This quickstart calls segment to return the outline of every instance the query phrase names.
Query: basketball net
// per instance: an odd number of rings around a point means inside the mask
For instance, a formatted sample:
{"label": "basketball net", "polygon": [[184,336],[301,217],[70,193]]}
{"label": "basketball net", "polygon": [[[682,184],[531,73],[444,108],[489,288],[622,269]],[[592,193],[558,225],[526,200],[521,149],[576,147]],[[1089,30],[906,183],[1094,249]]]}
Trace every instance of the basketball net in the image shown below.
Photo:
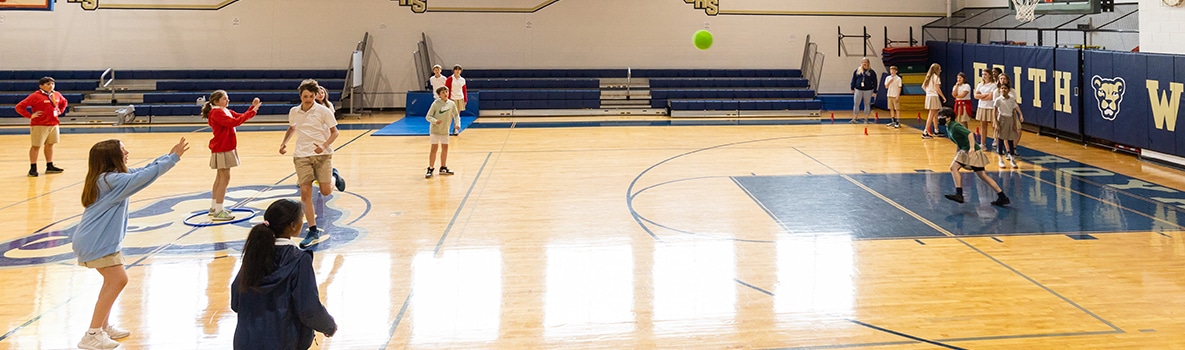
{"label": "basketball net", "polygon": [[1022,22],[1032,22],[1035,18],[1035,10],[1038,4],[1042,0],[1011,0],[1014,5],[1016,12],[1016,19]]}

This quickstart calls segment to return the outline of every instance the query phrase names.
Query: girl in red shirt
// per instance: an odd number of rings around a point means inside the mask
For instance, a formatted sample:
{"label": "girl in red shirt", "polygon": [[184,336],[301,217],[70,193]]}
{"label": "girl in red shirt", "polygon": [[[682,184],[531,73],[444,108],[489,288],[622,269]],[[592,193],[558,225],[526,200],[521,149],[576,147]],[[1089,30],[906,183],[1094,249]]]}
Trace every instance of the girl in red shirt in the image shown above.
{"label": "girl in red shirt", "polygon": [[217,90],[212,93],[202,109],[202,117],[208,121],[214,135],[209,144],[211,153],[210,167],[218,172],[212,188],[212,203],[209,214],[212,221],[227,221],[235,219],[230,211],[222,207],[230,178],[230,168],[240,165],[236,149],[237,143],[235,128],[255,116],[261,104],[259,97],[254,99],[250,108],[244,113],[240,114],[228,108],[229,100],[228,94],[222,90]]}

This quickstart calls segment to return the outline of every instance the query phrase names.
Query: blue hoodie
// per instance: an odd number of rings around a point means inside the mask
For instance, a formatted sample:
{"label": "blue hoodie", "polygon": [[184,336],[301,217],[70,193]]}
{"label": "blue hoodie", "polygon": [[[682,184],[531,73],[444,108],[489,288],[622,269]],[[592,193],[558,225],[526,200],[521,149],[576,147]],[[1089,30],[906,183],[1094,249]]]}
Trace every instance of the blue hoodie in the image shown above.
{"label": "blue hoodie", "polygon": [[72,241],[72,247],[79,262],[89,262],[120,251],[127,230],[129,197],[145,188],[173,167],[181,157],[171,153],[159,157],[147,166],[137,169],[131,169],[126,173],[111,172],[102,174],[98,181],[99,194],[96,201],[84,209],[81,220],[74,230]]}
{"label": "blue hoodie", "polygon": [[294,244],[283,244],[287,239],[278,240],[275,249],[275,269],[262,280],[257,290],[240,291],[238,275],[231,286],[231,308],[238,314],[234,340],[234,348],[259,350],[270,349],[309,349],[314,339],[314,330],[330,335],[336,332],[338,326],[321,303],[312,263],[312,252],[299,250]]}

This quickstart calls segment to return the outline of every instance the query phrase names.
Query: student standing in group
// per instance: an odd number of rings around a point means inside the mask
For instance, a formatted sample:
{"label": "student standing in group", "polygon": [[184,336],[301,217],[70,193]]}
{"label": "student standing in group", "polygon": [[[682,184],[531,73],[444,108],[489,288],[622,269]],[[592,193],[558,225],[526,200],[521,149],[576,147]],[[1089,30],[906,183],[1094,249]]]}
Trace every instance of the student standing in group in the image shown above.
{"label": "student standing in group", "polygon": [[[993,68],[996,73],[997,89],[993,96],[993,101],[1001,97],[1002,93],[999,89],[999,86],[1004,85],[1008,85],[1010,89],[1011,98],[1015,99],[1018,98],[1014,90],[1011,90],[1010,77],[1006,74],[1004,74],[1002,70],[998,68]],[[1005,145],[997,140],[995,147],[996,152],[1000,157],[1005,155]],[[1000,129],[997,125],[995,131]],[[999,119],[997,114],[996,119],[997,121]],[[1000,111],[998,107],[996,111]],[[1019,142],[1019,137],[1016,141]],[[1019,103],[1019,100],[1015,100]]]}
{"label": "student standing in group", "polygon": [[269,205],[263,215],[263,222],[252,227],[244,244],[241,266],[231,285],[231,309],[236,312],[238,321],[235,329],[233,349],[309,349],[314,339],[314,331],[319,331],[332,338],[339,327],[321,302],[312,262],[312,252],[300,250],[291,239],[299,236],[302,226],[302,205],[289,199],[280,199]]}
{"label": "student standing in group", "polygon": [[216,90],[210,95],[201,112],[202,117],[208,120],[208,124],[213,132],[213,137],[209,143],[211,154],[210,167],[217,172],[212,188],[212,201],[209,214],[212,221],[229,221],[235,218],[229,210],[225,209],[223,204],[230,179],[230,170],[240,164],[237,152],[237,137],[235,128],[255,116],[261,104],[259,97],[254,99],[250,108],[244,113],[240,114],[228,108],[229,102],[229,95],[223,90]]}
{"label": "student standing in group", "polygon": [[[992,70],[984,69],[982,72],[982,81],[976,87],[974,91],[974,97],[978,102],[975,118],[979,123],[978,127],[983,133],[979,141],[981,145],[988,145],[987,148],[991,148],[987,140],[990,133],[995,132],[991,124],[995,121],[995,109],[994,100],[997,87],[996,76]],[[995,135],[990,136],[995,137]]]}
{"label": "student standing in group", "polygon": [[998,158],[998,167],[1004,168],[1004,159],[1007,159],[1012,168],[1018,167],[1015,161],[1014,156],[1016,149],[1016,143],[1020,136],[1020,126],[1024,119],[1016,100],[1013,96],[1010,86],[1000,83],[999,88],[1000,96],[994,100],[997,112],[996,134],[998,138],[997,143],[1002,145],[1004,151]]}
{"label": "student standing in group", "polygon": [[445,87],[449,88],[450,94],[450,98],[456,105],[459,112],[466,110],[467,96],[467,87],[466,80],[461,75],[463,68],[459,65],[454,65],[451,76],[446,79]]}
{"label": "student standing in group", "polygon": [[871,104],[877,88],[877,76],[874,70],[870,66],[870,60],[867,58],[863,58],[860,66],[855,69],[851,80],[850,87],[853,93],[853,116],[850,123],[857,123],[861,102],[864,106],[864,112],[863,123],[867,123],[872,111],[872,106]]}
{"label": "student standing in group", "polygon": [[321,232],[317,225],[313,203],[314,192],[312,186],[314,180],[319,182],[319,194],[326,197],[331,195],[335,184],[339,191],[344,191],[345,184],[333,168],[331,159],[333,151],[332,144],[338,137],[337,123],[332,111],[314,101],[318,88],[317,82],[311,79],[303,82],[299,87],[301,104],[290,109],[288,127],[279,150],[279,154],[287,154],[287,142],[296,134],[295,148],[293,159],[302,203],[305,209],[304,214],[309,226],[308,232],[301,244],[303,249],[318,242]]}
{"label": "student standing in group", "polygon": [[941,89],[941,80],[939,76],[941,69],[939,64],[935,63],[930,66],[923,82],[922,86],[926,93],[924,108],[928,110],[928,113],[922,136],[923,139],[931,139],[937,132],[938,127],[937,120],[937,112],[942,109],[946,99]]}
{"label": "student standing in group", "polygon": [[967,83],[965,73],[959,72],[957,75],[957,80],[952,90],[952,97],[956,98],[954,105],[954,111],[956,114],[956,120],[960,122],[960,124],[967,125],[971,119],[971,86]]}
{"label": "student standing in group", "polygon": [[442,87],[447,87],[447,77],[442,76],[442,66],[438,64],[433,66],[432,70],[434,75],[429,78],[429,84],[431,91],[435,92]]}
{"label": "student standing in group", "polygon": [[67,111],[68,101],[60,92],[55,91],[56,81],[51,77],[44,77],[39,80],[39,90],[32,93],[15,106],[16,112],[23,117],[30,119],[30,132],[32,144],[29,152],[30,168],[28,172],[29,177],[38,177],[37,162],[41,148],[44,148],[44,153],[46,160],[46,174],[56,174],[65,171],[53,165],[53,155],[54,145],[59,142],[60,136],[59,117]]}
{"label": "student standing in group", "polygon": [[900,96],[903,85],[901,77],[898,74],[898,68],[894,66],[889,67],[890,75],[886,77],[884,84],[886,88],[887,108],[889,109],[891,121],[886,126],[900,129]]}
{"label": "student standing in group", "polygon": [[109,316],[112,306],[128,282],[121,250],[128,226],[129,197],[144,189],[172,168],[189,148],[185,139],[181,138],[177,144],[173,145],[169,153],[159,157],[145,167],[137,169],[127,169],[128,153],[121,141],[112,139],[98,142],[89,150],[88,169],[83,185],[81,200],[84,210],[72,236],[72,249],[77,258],[79,265],[97,270],[103,276],[103,283],[96,301],[89,328],[78,345],[82,350],[113,349],[121,345],[113,340],[128,337],[130,332],[116,327],[109,322]]}

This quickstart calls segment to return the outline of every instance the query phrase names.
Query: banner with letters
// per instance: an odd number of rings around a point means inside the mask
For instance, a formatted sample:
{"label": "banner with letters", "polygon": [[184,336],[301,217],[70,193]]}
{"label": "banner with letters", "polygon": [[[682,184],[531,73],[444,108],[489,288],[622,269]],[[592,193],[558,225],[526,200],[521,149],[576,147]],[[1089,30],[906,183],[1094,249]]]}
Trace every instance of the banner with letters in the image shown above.
{"label": "banner with letters", "polygon": [[980,71],[999,67],[1009,76],[1027,123],[1134,147],[1185,157],[1185,136],[1177,133],[1182,98],[1185,91],[1185,56],[1111,51],[973,44],[949,42],[930,42],[931,58],[943,67],[943,88],[948,94],[958,72],[966,72],[972,85],[980,81]]}

